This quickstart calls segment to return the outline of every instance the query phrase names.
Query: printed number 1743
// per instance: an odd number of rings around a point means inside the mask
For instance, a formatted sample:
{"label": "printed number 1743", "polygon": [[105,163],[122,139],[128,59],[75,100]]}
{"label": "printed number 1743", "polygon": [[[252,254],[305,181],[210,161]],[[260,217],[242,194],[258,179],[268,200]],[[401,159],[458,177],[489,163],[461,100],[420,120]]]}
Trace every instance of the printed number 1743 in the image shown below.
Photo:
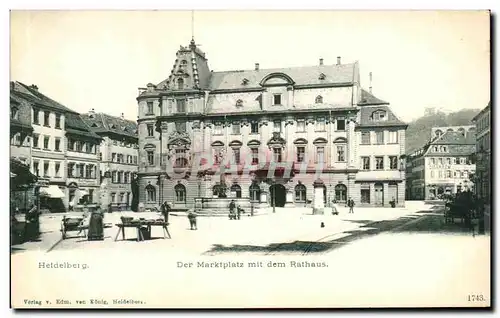
{"label": "printed number 1743", "polygon": [[479,302],[486,301],[486,299],[483,295],[479,294],[474,294],[476,295],[468,295],[468,297],[467,298],[469,302]]}

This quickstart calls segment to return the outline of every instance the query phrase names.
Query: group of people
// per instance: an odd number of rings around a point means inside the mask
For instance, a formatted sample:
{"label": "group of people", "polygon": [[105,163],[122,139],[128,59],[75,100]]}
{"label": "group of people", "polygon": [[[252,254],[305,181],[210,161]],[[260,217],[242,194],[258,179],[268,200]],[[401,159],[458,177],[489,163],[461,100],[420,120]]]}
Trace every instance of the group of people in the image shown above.
{"label": "group of people", "polygon": [[[161,204],[160,209],[161,213],[164,219],[166,224],[168,225],[169,216],[170,210],[171,212],[172,207],[169,202],[165,201]],[[195,211],[194,210],[190,210],[187,215],[190,225],[190,229],[193,230],[197,230],[197,215]]]}
{"label": "group of people", "polygon": [[[339,213],[338,204],[335,198],[332,202],[331,206],[332,208],[332,214],[334,215],[338,215]],[[349,207],[349,212],[347,213],[354,213],[354,208],[355,204],[353,199],[352,201],[352,198],[349,198],[346,203],[347,207]]]}
{"label": "group of people", "polygon": [[230,204],[229,205],[229,220],[240,220],[242,212],[243,214],[244,212],[244,211],[239,204],[236,204],[235,200],[231,200]]}

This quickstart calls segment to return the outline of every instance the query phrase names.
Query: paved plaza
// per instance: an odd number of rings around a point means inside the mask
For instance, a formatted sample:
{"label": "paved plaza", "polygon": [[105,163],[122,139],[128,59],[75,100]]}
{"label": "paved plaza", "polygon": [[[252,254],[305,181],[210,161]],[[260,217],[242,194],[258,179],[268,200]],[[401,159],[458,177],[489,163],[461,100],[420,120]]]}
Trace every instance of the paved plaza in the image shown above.
{"label": "paved plaza", "polygon": [[[353,214],[348,213],[348,208],[340,207],[340,215],[332,215],[329,211],[323,215],[312,215],[312,208],[277,208],[274,214],[272,208],[262,209],[253,217],[245,213],[240,220],[230,220],[225,216],[210,217],[198,216],[198,230],[190,230],[186,215],[171,215],[169,229],[172,239],[160,239],[163,235],[161,228],[153,228],[152,240],[136,242],[137,235],[135,229],[127,228],[124,242],[120,234],[115,242],[118,229],[115,224],[120,223],[120,216],[138,216],[144,218],[159,218],[160,214],[153,212],[136,213],[132,212],[117,212],[105,214],[104,222],[110,225],[105,231],[105,239],[101,241],[88,241],[82,237],[71,236],[65,240],[61,240],[60,224],[63,214],[49,214],[41,216],[41,241],[24,243],[13,247],[13,253],[33,251],[51,252],[66,250],[123,249],[149,248],[184,253],[202,255],[210,255],[234,253],[280,254],[285,253],[297,253],[301,254],[326,252],[332,248],[325,247],[325,242],[340,241],[345,243],[385,231],[390,231],[440,213],[440,205],[426,205],[422,202],[409,202],[405,208],[356,208]],[[77,234],[70,231],[70,235]]]}

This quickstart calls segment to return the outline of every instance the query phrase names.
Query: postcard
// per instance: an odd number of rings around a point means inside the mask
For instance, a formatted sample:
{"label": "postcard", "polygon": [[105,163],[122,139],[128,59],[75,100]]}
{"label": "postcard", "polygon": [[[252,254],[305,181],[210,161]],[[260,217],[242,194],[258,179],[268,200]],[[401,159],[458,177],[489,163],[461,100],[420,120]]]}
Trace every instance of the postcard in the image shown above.
{"label": "postcard", "polygon": [[11,11],[10,138],[10,215],[11,307],[16,309],[103,308],[415,308],[466,307],[491,308],[491,193],[490,11],[482,11],[84,11],[15,11]]}

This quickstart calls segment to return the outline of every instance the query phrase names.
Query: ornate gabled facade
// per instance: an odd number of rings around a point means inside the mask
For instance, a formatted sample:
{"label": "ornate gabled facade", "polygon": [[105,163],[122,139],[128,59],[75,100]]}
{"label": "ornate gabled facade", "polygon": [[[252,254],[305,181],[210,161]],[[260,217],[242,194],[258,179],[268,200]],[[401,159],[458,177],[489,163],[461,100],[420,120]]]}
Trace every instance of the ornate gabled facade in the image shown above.
{"label": "ornate gabled facade", "polygon": [[315,187],[323,187],[323,199],[329,203],[334,199],[344,203],[350,196],[359,205],[389,205],[389,201],[395,200],[399,206],[404,204],[405,177],[401,162],[404,151],[406,125],[393,114],[388,104],[361,88],[358,63],[342,64],[340,57],[335,65],[324,65],[323,60],[316,66],[276,69],[261,69],[257,63],[254,70],[217,72],[210,71],[206,57],[192,40],[188,47],[180,47],[170,77],[156,85],[148,83],[147,88],[141,89],[138,97],[139,167],[139,200],[147,207],[153,207],[166,200],[174,203],[174,208],[193,207],[196,198],[210,198],[220,195],[221,189],[228,188],[227,196],[245,198],[264,205],[273,203],[277,206],[303,206],[311,204]]}

